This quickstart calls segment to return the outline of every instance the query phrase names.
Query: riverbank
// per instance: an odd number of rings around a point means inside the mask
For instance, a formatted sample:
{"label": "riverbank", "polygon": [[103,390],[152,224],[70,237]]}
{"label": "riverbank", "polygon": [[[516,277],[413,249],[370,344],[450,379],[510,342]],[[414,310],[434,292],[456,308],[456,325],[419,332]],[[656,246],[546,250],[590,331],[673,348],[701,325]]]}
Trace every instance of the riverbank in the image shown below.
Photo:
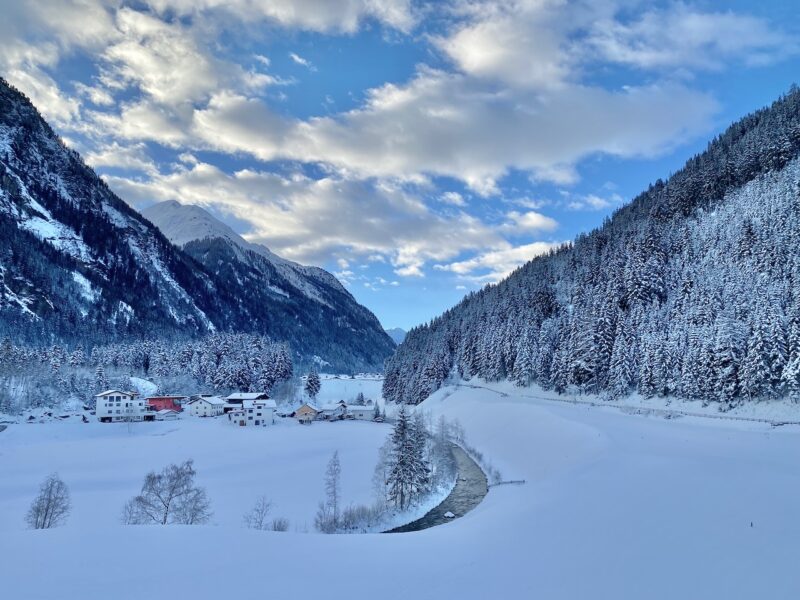
{"label": "riverbank", "polygon": [[454,444],[451,449],[457,466],[457,477],[456,484],[450,494],[437,506],[420,518],[405,525],[388,530],[384,533],[403,533],[419,531],[447,523],[461,517],[476,507],[484,499],[488,492],[488,481],[486,475],[475,461],[460,447]]}

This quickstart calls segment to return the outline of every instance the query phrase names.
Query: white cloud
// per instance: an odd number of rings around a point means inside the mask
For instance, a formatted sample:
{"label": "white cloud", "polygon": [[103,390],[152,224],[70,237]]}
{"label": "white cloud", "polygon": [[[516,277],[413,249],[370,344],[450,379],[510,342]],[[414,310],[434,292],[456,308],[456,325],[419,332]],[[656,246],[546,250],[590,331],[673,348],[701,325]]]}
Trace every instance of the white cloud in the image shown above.
{"label": "white cloud", "polygon": [[316,71],[316,69],[312,63],[308,60],[302,57],[294,52],[290,52],[289,55],[290,59],[295,63],[304,67],[312,71]]}
{"label": "white cloud", "polygon": [[251,22],[263,19],[273,21],[284,27],[323,32],[337,32],[352,33],[359,29],[364,21],[372,19],[386,26],[402,31],[410,31],[417,22],[411,0],[150,0],[150,4],[163,14],[170,11],[183,15],[189,15],[212,11],[229,13],[246,22]]}
{"label": "white cloud", "polygon": [[765,64],[797,52],[797,40],[763,19],[732,12],[702,12],[682,2],[673,2],[663,9],[650,9],[630,20],[604,19],[595,23],[587,43],[598,59],[625,64],[644,69],[704,69],[719,70],[735,61],[752,65]]}
{"label": "white cloud", "polygon": [[287,159],[324,163],[354,176],[423,180],[428,174],[457,178],[483,195],[497,193],[497,181],[512,168],[530,172],[539,179],[561,182],[573,164],[592,153],[605,153],[621,157],[654,156],[707,129],[718,104],[707,95],[676,84],[652,85],[615,91],[583,86],[568,86],[547,94],[489,88],[464,76],[424,68],[406,85],[387,84],[370,92],[365,106],[339,115],[294,122],[275,115],[262,102],[240,96],[220,96],[197,115],[195,132],[204,145],[230,152],[246,152],[264,160]]}
{"label": "white cloud", "polygon": [[146,146],[142,143],[121,145],[115,142],[85,154],[86,162],[94,168],[105,167],[114,167],[141,172],[154,176],[157,172],[156,166],[147,154]]}
{"label": "white cloud", "polygon": [[560,10],[564,2],[543,0],[531,2],[499,2],[483,3],[481,9],[471,11],[475,18],[460,23],[448,35],[434,38],[434,42],[454,63],[460,70],[473,76],[525,87],[549,88],[561,85],[571,74],[573,60],[566,48],[565,22]]}
{"label": "white cloud", "polygon": [[493,283],[499,281],[508,275],[516,268],[536,257],[544,254],[563,245],[563,242],[535,242],[515,247],[506,243],[502,248],[481,253],[469,259],[448,264],[435,265],[434,269],[452,272],[467,280],[476,283]]}
{"label": "white cloud", "polygon": [[461,194],[457,192],[452,191],[448,191],[441,195],[440,199],[443,203],[455,206],[462,207],[466,206],[466,202]]}
{"label": "white cloud", "polygon": [[558,228],[558,222],[552,218],[544,215],[535,211],[529,211],[522,213],[515,211],[511,211],[506,215],[508,220],[502,227],[502,229],[518,233],[524,233],[548,231],[552,231]]}
{"label": "white cloud", "polygon": [[571,210],[605,210],[612,207],[622,205],[623,199],[620,195],[615,193],[607,197],[602,197],[595,194],[579,195],[574,195],[565,191],[566,203],[566,207]]}
{"label": "white cloud", "polygon": [[252,226],[244,236],[251,241],[264,243],[280,255],[296,260],[322,265],[332,256],[341,257],[340,270],[347,271],[342,265],[365,259],[371,262],[389,261],[399,276],[424,277],[426,263],[450,260],[466,251],[504,246],[505,242],[498,232],[475,217],[462,213],[445,216],[433,212],[418,198],[398,187],[384,182],[353,181],[333,176],[315,180],[300,176],[285,176],[261,171],[243,170],[230,175],[209,164],[200,162],[187,167],[178,167],[173,172],[142,180],[108,176],[107,181],[126,201],[139,206],[156,201],[174,199],[183,203],[210,206]]}

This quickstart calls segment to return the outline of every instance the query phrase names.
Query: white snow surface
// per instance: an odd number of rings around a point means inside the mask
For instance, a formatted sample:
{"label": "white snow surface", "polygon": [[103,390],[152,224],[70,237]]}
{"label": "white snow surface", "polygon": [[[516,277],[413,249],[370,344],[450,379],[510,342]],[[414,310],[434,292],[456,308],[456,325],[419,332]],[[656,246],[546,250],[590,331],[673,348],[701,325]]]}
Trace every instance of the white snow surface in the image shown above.
{"label": "white snow surface", "polygon": [[162,231],[165,236],[175,245],[181,247],[192,241],[217,238],[225,239],[235,247],[240,258],[245,259],[244,251],[251,251],[267,259],[291,285],[313,300],[328,305],[326,301],[312,282],[321,282],[344,291],[342,284],[332,275],[323,269],[302,265],[278,256],[262,244],[254,243],[247,240],[203,208],[195,205],[184,205],[171,199],[143,209],[142,214]]}
{"label": "white snow surface", "polygon": [[[389,429],[369,423],[346,423],[240,430],[211,421],[148,424],[130,436],[125,425],[13,425],[0,434],[0,575],[4,593],[14,598],[263,598],[267,596],[288,598],[545,599],[800,598],[796,562],[800,539],[800,468],[800,427],[694,417],[675,419],[629,414],[618,409],[533,399],[506,383],[481,387],[444,387],[422,405],[427,410],[461,420],[471,445],[483,452],[509,480],[526,480],[526,484],[494,486],[478,508],[444,526],[409,534],[334,535],[258,532],[240,528],[238,520],[260,492],[274,497],[276,514],[309,521],[322,491],[322,472],[333,448],[342,453],[343,495],[350,501],[366,495],[375,450]],[[126,527],[115,523],[122,502],[136,491],[145,470],[190,456],[195,457],[199,483],[207,486],[216,514],[213,525],[188,527]],[[23,531],[22,517],[40,479],[56,469],[73,489],[74,512],[67,526],[49,531]],[[242,576],[243,557],[260,561],[262,577]]]}

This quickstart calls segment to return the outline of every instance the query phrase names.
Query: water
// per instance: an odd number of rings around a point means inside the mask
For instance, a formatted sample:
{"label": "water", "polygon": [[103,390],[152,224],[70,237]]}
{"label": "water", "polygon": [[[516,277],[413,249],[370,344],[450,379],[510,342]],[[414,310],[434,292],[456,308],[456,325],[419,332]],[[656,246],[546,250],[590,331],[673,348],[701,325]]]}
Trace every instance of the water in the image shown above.
{"label": "water", "polygon": [[[418,531],[446,523],[462,516],[477,506],[481,502],[488,492],[488,484],[486,476],[474,460],[459,446],[453,445],[452,450],[457,465],[458,479],[454,488],[443,502],[419,519],[408,524],[388,531],[387,533],[398,533]],[[454,513],[454,517],[450,518],[444,517],[447,512]]]}

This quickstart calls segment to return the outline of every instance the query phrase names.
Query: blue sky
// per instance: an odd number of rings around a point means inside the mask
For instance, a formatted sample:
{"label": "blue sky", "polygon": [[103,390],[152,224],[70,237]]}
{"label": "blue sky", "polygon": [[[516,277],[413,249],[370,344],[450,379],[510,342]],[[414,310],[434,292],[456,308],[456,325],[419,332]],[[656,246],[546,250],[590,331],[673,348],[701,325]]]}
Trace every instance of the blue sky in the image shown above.
{"label": "blue sky", "polygon": [[733,120],[772,101],[795,81],[798,63],[798,9],[792,2],[587,0],[446,0],[428,3],[411,0],[160,0],[121,2],[112,0],[2,1],[0,73],[29,95],[67,142],[77,149],[123,199],[140,208],[167,198],[206,207],[252,241],[262,242],[284,257],[329,269],[388,327],[410,327],[436,316],[470,291],[497,280],[527,260],[602,223],[604,218],[659,177],[666,177]]}

